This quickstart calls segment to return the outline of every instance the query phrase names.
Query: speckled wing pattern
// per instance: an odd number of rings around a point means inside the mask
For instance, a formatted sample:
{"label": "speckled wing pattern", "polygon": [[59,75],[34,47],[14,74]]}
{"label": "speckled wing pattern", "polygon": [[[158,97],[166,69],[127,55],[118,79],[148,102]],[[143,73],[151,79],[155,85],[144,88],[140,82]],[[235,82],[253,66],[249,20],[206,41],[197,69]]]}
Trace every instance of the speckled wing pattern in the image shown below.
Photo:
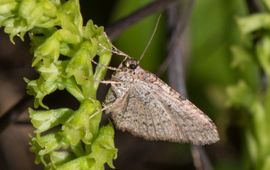
{"label": "speckled wing pattern", "polygon": [[123,68],[112,76],[112,80],[120,83],[111,85],[111,88],[105,101],[106,105],[110,103],[111,107],[105,111],[110,114],[116,127],[124,131],[127,131],[136,136],[142,137],[148,140],[157,140],[177,142],[185,143],[189,142],[193,144],[201,145],[214,143],[219,140],[218,133],[215,126],[209,118],[204,113],[188,100],[183,98],[174,90],[161,80],[151,73],[145,71],[138,66],[136,69]]}

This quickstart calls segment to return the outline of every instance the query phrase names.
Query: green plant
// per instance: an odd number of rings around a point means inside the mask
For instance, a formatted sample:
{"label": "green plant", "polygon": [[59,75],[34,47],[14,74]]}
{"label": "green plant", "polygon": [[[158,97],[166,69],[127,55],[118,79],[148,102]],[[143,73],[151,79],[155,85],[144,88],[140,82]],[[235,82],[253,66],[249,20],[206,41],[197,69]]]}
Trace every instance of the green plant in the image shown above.
{"label": "green plant", "polygon": [[[31,149],[36,155],[36,162],[44,165],[46,169],[104,169],[105,162],[112,168],[112,160],[116,158],[117,150],[114,145],[114,130],[111,123],[99,128],[101,117],[101,105],[96,99],[96,92],[100,82],[104,77],[106,73],[106,67],[109,63],[111,58],[111,44],[105,35],[102,27],[98,27],[89,20],[84,27],[80,11],[79,0],[57,1],[59,0],[23,0],[19,1],[15,0],[2,0],[0,3],[0,26],[4,28],[4,31],[10,35],[10,39],[14,44],[13,37],[18,36],[23,40],[26,33],[30,36],[32,50],[34,57],[32,65],[39,74],[39,78],[35,80],[31,80],[25,79],[27,83],[27,92],[35,97],[34,104],[35,109],[40,108],[39,110],[29,109],[31,121],[35,129],[34,135],[31,139]],[[69,108],[63,108],[51,109],[43,103],[43,98],[57,90],[66,90],[80,102],[80,106],[76,111]],[[98,66],[93,71],[92,60],[98,55]],[[65,59],[61,59],[60,56],[65,56]]]}
{"label": "green plant", "polygon": [[[230,86],[227,90],[230,101],[230,105],[239,108],[245,112],[245,133],[247,156],[249,164],[247,166],[252,169],[261,170],[266,170],[270,169],[270,140],[269,136],[270,128],[270,83],[269,84],[270,76],[270,14],[267,12],[263,12],[244,17],[237,18],[237,22],[243,37],[243,41],[242,45],[235,46],[232,48],[233,58],[232,66],[238,70],[238,82],[234,85]],[[268,11],[270,10],[270,6],[269,1],[265,0],[265,6]]]}

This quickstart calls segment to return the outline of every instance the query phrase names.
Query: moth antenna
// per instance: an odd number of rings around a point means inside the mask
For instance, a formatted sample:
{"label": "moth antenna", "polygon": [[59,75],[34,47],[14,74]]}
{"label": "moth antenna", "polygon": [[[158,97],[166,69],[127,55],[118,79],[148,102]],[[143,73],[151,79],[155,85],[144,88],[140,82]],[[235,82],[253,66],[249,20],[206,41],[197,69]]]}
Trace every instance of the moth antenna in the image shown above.
{"label": "moth antenna", "polygon": [[106,50],[107,50],[119,56],[121,56],[125,57],[124,60],[128,59],[127,58],[131,59],[131,57],[127,54],[118,49],[113,45],[112,44],[112,49],[108,49],[108,48],[99,43],[99,46]]}
{"label": "moth antenna", "polygon": [[149,40],[148,41],[148,42],[141,55],[138,61],[139,64],[140,62],[144,56],[150,45],[153,39],[158,27],[160,21],[161,15],[162,14],[160,14],[155,25],[154,30]]}
{"label": "moth antenna", "polygon": [[111,42],[109,38],[105,32],[104,33],[104,34],[107,39],[108,43],[112,45],[112,49],[109,49],[104,46],[103,45],[99,43],[100,46],[104,49],[110,51],[115,54],[121,56],[125,57],[124,61],[125,60],[128,58],[131,59],[131,57],[127,54],[115,47]]}

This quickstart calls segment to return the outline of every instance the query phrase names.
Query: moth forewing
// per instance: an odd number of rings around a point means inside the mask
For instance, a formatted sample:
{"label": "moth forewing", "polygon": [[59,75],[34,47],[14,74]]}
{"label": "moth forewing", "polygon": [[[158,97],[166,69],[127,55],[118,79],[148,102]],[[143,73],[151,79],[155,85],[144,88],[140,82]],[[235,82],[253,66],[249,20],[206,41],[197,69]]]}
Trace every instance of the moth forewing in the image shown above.
{"label": "moth forewing", "polygon": [[215,126],[209,118],[204,113],[188,100],[183,98],[179,93],[174,90],[153,74],[142,69],[135,60],[128,59],[120,65],[118,69],[112,77],[112,81],[116,81],[121,83],[111,84],[111,91],[104,102],[115,106],[113,106],[106,110],[107,113],[111,112],[111,116],[117,128],[130,132],[134,135],[142,137],[148,140],[157,140],[179,142],[189,142],[195,144],[208,144],[217,142],[219,140],[218,133]]}

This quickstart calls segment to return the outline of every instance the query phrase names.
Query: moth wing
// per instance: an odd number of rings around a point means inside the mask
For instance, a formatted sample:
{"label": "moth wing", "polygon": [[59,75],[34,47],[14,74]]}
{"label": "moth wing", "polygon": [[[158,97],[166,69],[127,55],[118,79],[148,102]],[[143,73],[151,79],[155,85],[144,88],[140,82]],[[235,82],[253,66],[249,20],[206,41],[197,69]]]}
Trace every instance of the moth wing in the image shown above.
{"label": "moth wing", "polygon": [[152,91],[152,92],[160,102],[175,121],[177,121],[178,128],[179,128],[186,138],[186,140],[194,144],[198,144],[201,145],[214,143],[218,141],[219,139],[218,133],[216,127],[213,123],[211,119],[206,115],[198,108],[188,100],[181,97],[179,93],[178,93],[172,89],[170,91],[175,93],[175,95],[172,95],[172,93],[169,93],[164,90],[165,91],[160,91],[157,93],[156,91]]}
{"label": "moth wing", "polygon": [[148,140],[158,140],[178,142],[188,142],[187,138],[184,134],[174,118],[163,105],[156,97],[148,86],[144,84],[133,84],[130,88],[125,95],[127,96],[122,102],[121,108],[115,109],[110,110],[112,118],[117,128],[131,133],[136,136],[142,137]]}
{"label": "moth wing", "polygon": [[[158,140],[178,142],[189,142],[195,144],[200,144],[200,145],[213,143],[219,140],[218,133],[215,126],[209,118],[199,109],[189,101],[179,96],[181,95],[165,84],[166,88],[161,90],[158,84],[151,84],[142,81],[132,84],[128,84],[129,89],[123,93],[117,93],[115,88],[115,94],[112,87],[112,93],[110,93],[114,106],[105,112],[111,112],[111,116],[117,128],[121,129],[121,130],[130,132],[134,135],[150,140]],[[122,86],[127,86],[124,82]]]}

